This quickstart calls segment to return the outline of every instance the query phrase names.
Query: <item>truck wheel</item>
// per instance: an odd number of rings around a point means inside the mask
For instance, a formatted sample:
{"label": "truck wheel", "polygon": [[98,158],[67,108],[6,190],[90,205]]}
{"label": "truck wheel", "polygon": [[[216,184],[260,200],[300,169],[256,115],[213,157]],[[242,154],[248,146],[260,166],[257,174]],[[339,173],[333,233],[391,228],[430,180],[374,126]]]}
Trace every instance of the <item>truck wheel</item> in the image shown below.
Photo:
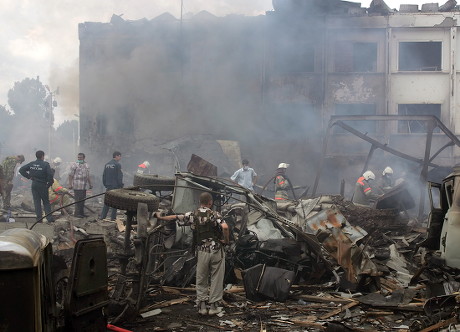
{"label": "truck wheel", "polygon": [[133,185],[139,187],[153,191],[174,191],[175,179],[173,178],[160,176],[151,174],[135,174],[134,176]]}
{"label": "truck wheel", "polygon": [[109,206],[117,209],[129,211],[137,211],[138,203],[146,203],[148,207],[148,211],[156,211],[159,206],[159,198],[154,195],[139,191],[131,189],[126,189],[123,188],[119,189],[114,189],[106,192],[105,194],[104,203]]}

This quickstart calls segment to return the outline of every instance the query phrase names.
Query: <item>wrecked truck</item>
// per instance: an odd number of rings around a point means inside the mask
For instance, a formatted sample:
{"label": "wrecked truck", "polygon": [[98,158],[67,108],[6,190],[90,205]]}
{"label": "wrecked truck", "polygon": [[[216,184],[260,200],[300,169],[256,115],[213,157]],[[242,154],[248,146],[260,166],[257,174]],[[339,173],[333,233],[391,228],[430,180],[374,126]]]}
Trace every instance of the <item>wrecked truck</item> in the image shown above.
{"label": "wrecked truck", "polygon": [[0,233],[0,292],[3,304],[0,314],[0,331],[45,331],[49,332],[60,331],[106,331],[107,319],[103,309],[108,303],[106,245],[102,238],[94,238],[81,240],[76,243],[70,273],[63,258],[53,254],[52,245],[46,237],[31,230],[19,228],[15,228]]}
{"label": "wrecked truck", "polygon": [[[291,284],[320,284],[329,281],[343,289],[355,289],[360,285],[367,285],[369,280],[380,274],[368,258],[365,247],[358,244],[368,234],[364,230],[350,225],[342,214],[329,203],[327,197],[320,197],[310,200],[292,201],[293,208],[280,206],[274,200],[254,193],[226,179],[183,172],[176,173],[171,196],[164,196],[159,205],[163,214],[180,214],[195,210],[199,203],[199,194],[204,191],[212,193],[215,209],[219,211],[230,227],[232,244],[227,254],[225,283],[238,283],[241,279],[241,272],[248,299],[264,299],[285,300]],[[111,298],[110,314],[115,317],[114,322],[127,320],[137,315],[148,299],[147,291],[156,285],[184,287],[194,282],[196,262],[193,252],[191,231],[189,227],[180,226],[174,221],[160,221],[150,214],[151,210],[147,205],[140,202],[137,208],[129,212],[124,245],[117,244],[124,251],[117,254],[122,268],[116,279]],[[136,181],[137,190],[159,191],[158,178],[153,175],[143,175],[143,182]],[[273,292],[274,287],[266,287],[275,284],[277,280],[263,280],[268,275],[282,281],[282,291],[278,293]],[[321,214],[315,207],[319,205],[328,206]],[[281,210],[286,209],[295,211],[294,218]],[[131,232],[131,225],[137,228],[137,232]]]}
{"label": "wrecked truck", "polygon": [[439,259],[449,267],[460,268],[460,165],[456,165],[453,169],[453,172],[443,179],[442,183],[428,182],[429,194],[431,209],[428,222],[427,238],[422,244],[425,248],[437,251],[437,255],[433,256],[434,259]]}

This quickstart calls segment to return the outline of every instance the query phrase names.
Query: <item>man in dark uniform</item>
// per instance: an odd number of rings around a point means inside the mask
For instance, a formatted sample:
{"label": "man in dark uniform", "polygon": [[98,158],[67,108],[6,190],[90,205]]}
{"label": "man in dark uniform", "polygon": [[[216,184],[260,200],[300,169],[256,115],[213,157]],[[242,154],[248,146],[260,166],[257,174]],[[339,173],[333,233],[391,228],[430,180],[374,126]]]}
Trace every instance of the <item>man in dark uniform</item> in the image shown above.
{"label": "man in dark uniform", "polygon": [[51,212],[51,208],[49,200],[48,188],[54,183],[53,175],[49,163],[44,161],[45,153],[40,150],[36,152],[37,160],[29,163],[23,166],[19,169],[19,173],[24,177],[32,180],[32,184],[31,188],[37,219],[38,222],[42,217],[42,208],[41,203],[43,202],[44,211],[48,216],[47,217],[48,222],[54,222],[53,216],[49,215]]}
{"label": "man in dark uniform", "polygon": [[[121,153],[116,150],[113,154],[113,159],[106,164],[104,168],[103,175],[103,184],[106,188],[107,191],[114,189],[123,188],[123,175],[119,161],[121,158]],[[108,213],[109,207],[105,204],[102,210],[100,219],[105,219]],[[112,208],[111,216],[111,220],[115,222],[117,210],[118,209]]]}

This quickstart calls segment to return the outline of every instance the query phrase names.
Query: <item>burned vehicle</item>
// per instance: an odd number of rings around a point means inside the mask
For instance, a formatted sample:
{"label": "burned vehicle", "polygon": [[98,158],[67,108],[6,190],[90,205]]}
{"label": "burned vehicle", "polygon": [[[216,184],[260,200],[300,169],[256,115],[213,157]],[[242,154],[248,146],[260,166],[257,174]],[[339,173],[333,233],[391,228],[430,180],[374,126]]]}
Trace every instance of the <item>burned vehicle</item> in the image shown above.
{"label": "burned vehicle", "polygon": [[453,172],[443,179],[442,183],[429,182],[429,196],[431,207],[431,212],[429,217],[428,232],[427,238],[422,245],[429,249],[438,251],[440,260],[448,266],[455,268],[460,268],[460,242],[459,244],[460,233],[460,165],[457,165],[453,168]]}
{"label": "burned vehicle", "polygon": [[4,301],[8,301],[8,305],[4,305],[0,314],[0,331],[106,331],[107,319],[103,309],[108,303],[106,245],[102,238],[94,238],[81,240],[76,243],[73,255],[72,266],[69,272],[65,261],[59,256],[53,255],[52,245],[46,237],[28,229],[13,228],[0,234],[0,292]]}
{"label": "burned vehicle", "polygon": [[[138,189],[164,193],[173,186],[174,191],[164,195],[158,205],[164,214],[181,214],[195,210],[199,202],[199,195],[204,191],[212,193],[215,209],[219,211],[231,229],[231,245],[227,252],[225,283],[244,283],[248,300],[271,299],[279,301],[286,299],[292,284],[317,284],[329,282],[343,289],[355,289],[360,285],[369,284],[368,280],[380,275],[376,267],[369,258],[365,249],[359,242],[366,237],[367,232],[359,227],[353,227],[332,203],[328,203],[331,198],[322,196],[308,200],[294,201],[284,204],[277,204],[274,200],[254,193],[226,179],[189,173],[176,173],[173,185],[158,182],[154,175],[143,175],[143,180],[135,182]],[[116,255],[121,263],[121,272],[116,278],[111,296],[110,314],[115,317],[114,323],[126,320],[136,316],[146,303],[148,290],[157,285],[163,285],[183,287],[194,283],[196,264],[192,242],[192,233],[189,227],[180,226],[174,221],[159,221],[152,215],[150,207],[141,202],[128,216],[125,233],[125,241]],[[317,209],[321,204],[324,209]]]}

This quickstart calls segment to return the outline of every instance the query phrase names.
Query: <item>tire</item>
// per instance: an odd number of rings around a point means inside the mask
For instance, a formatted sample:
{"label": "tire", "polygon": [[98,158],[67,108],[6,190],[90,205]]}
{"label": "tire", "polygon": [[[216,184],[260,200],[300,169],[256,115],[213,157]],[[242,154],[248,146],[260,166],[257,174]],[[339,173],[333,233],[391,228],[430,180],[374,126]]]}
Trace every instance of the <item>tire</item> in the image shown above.
{"label": "tire", "polygon": [[104,203],[110,207],[122,210],[131,211],[137,211],[138,203],[146,203],[150,212],[158,210],[159,204],[159,198],[154,195],[139,191],[131,189],[126,189],[122,188],[120,189],[114,189],[106,192],[105,194]]}
{"label": "tire", "polygon": [[134,174],[133,184],[134,186],[155,191],[174,191],[175,180],[174,178],[166,177],[150,174]]}

